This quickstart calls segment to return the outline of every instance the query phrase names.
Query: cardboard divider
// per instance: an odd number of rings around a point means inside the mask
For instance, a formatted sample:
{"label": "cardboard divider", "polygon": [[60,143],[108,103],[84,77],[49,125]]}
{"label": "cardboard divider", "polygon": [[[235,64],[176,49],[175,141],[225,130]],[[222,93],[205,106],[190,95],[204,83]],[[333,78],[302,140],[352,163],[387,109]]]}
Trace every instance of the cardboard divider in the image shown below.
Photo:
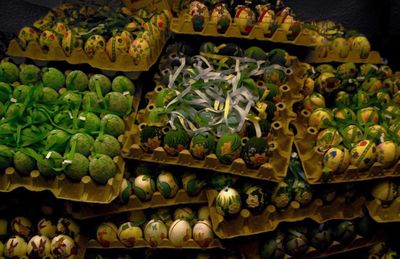
{"label": "cardboard divider", "polygon": [[160,192],[155,192],[152,197],[150,201],[142,201],[135,195],[131,195],[128,202],[126,204],[122,204],[117,201],[112,202],[111,204],[103,205],[97,205],[74,203],[68,203],[66,206],[67,212],[72,215],[76,219],[83,220],[97,217],[133,211],[146,209],[151,208],[155,208],[179,205],[188,204],[207,204],[207,198],[206,193],[203,189],[197,196],[189,196],[185,190],[181,189],[177,193],[173,198],[168,199],[163,197]]}
{"label": "cardboard divider", "polygon": [[381,223],[400,222],[400,197],[397,197],[396,199],[391,202],[388,206],[383,206],[380,200],[375,199],[367,202],[366,205],[369,214],[373,220],[379,223]]}
{"label": "cardboard divider", "polygon": [[215,190],[207,190],[208,205],[214,233],[221,239],[228,239],[241,236],[247,236],[274,231],[281,222],[296,222],[309,218],[319,223],[323,223],[329,220],[338,219],[354,219],[363,216],[363,208],[365,201],[364,197],[360,197],[350,204],[346,202],[344,197],[340,196],[328,204],[324,204],[322,200],[317,198],[305,207],[301,207],[298,202],[292,201],[284,211],[280,211],[274,205],[270,204],[259,214],[252,214],[248,209],[242,209],[239,214],[230,218],[225,218],[221,215],[217,213],[215,199],[219,193]]}
{"label": "cardboard divider", "polygon": [[360,51],[358,50],[351,50],[347,57],[341,57],[337,55],[337,54],[330,50],[328,46],[320,46],[311,51],[309,55],[306,60],[309,63],[327,63],[334,62],[345,63],[349,62],[356,63],[382,64],[385,63],[379,52],[375,51],[371,51],[367,58],[361,58]]}

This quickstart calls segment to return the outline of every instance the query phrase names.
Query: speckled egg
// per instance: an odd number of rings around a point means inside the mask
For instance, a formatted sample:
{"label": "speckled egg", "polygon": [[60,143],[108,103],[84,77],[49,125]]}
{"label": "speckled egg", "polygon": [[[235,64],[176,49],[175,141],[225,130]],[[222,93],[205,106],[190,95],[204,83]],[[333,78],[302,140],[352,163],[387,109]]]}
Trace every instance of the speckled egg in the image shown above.
{"label": "speckled egg", "polygon": [[266,207],[267,203],[267,198],[265,193],[261,186],[246,186],[244,190],[243,199],[244,206],[251,211],[255,212],[259,212],[263,210]]}
{"label": "speckled egg", "polygon": [[339,145],[343,140],[343,139],[340,134],[339,131],[333,128],[326,128],[319,132],[316,139],[316,147],[320,149],[318,150],[325,151],[326,151],[331,148]]}
{"label": "speckled egg", "polygon": [[65,54],[68,56],[70,56],[73,50],[78,48],[82,48],[83,46],[83,40],[79,38],[75,32],[71,30],[69,30],[64,33],[61,44]]}
{"label": "speckled egg", "polygon": [[153,247],[157,247],[159,243],[163,240],[167,238],[168,234],[168,232],[167,228],[164,223],[160,220],[156,220],[152,219],[154,220],[149,221],[145,227],[144,232],[144,236],[146,241]]}
{"label": "speckled egg", "polygon": [[360,53],[360,57],[364,59],[368,58],[369,55],[371,50],[371,46],[367,38],[363,36],[358,36],[352,39],[351,40],[351,50],[354,51],[359,51]]}
{"label": "speckled egg", "polygon": [[39,35],[35,29],[30,27],[23,27],[20,31],[18,35],[18,39],[20,44],[23,48],[26,48],[30,42],[38,42],[39,38]]}
{"label": "speckled egg", "polygon": [[357,143],[361,140],[363,136],[363,132],[359,126],[352,124],[347,126],[346,126],[341,133],[342,133],[342,137],[348,141],[349,141],[352,143]]}
{"label": "speckled egg", "polygon": [[136,196],[143,201],[146,201],[151,199],[156,187],[154,181],[150,176],[146,175],[140,175],[135,178],[133,185],[133,189]]}
{"label": "speckled egg", "polygon": [[166,198],[170,198],[174,197],[179,189],[179,184],[177,179],[172,173],[165,171],[163,171],[158,175],[157,180],[157,188],[160,193]]}
{"label": "speckled egg", "polygon": [[6,256],[8,258],[21,258],[27,255],[27,244],[23,238],[19,236],[15,236],[7,240],[7,241],[4,248],[4,256]]}
{"label": "speckled egg", "polygon": [[198,195],[205,185],[205,183],[203,180],[199,179],[196,173],[185,173],[182,178],[183,189],[187,192],[187,194],[191,196],[195,196]]}
{"label": "speckled egg", "polygon": [[134,246],[137,239],[142,239],[143,237],[143,233],[141,228],[133,225],[131,222],[126,222],[121,225],[118,230],[118,237],[121,243],[128,247],[132,247]]}
{"label": "speckled egg", "polygon": [[340,87],[340,81],[333,73],[329,72],[323,72],[318,78],[316,81],[317,86],[319,86],[320,90],[326,93],[330,93],[336,90]]}
{"label": "speckled egg", "polygon": [[118,241],[118,229],[116,225],[114,223],[110,222],[105,222],[103,223],[102,223],[98,226],[96,234],[97,240],[101,246],[106,247],[110,247],[111,243],[117,241]]}
{"label": "speckled egg", "polygon": [[368,107],[360,109],[357,113],[357,120],[359,124],[363,125],[367,123],[378,123],[379,119],[379,111],[374,107]]}
{"label": "speckled egg", "polygon": [[211,14],[211,16],[210,21],[216,24],[218,33],[225,33],[231,24],[232,18],[224,3],[220,3],[215,6]]}
{"label": "speckled egg", "polygon": [[55,237],[57,228],[55,223],[52,221],[48,219],[42,218],[37,224],[37,229],[39,234],[45,236],[46,236],[51,239],[54,237]]}
{"label": "speckled egg", "polygon": [[129,201],[129,197],[132,195],[133,191],[133,187],[132,182],[126,179],[123,179],[121,183],[121,186],[119,196],[119,202],[123,203],[127,203]]}
{"label": "speckled egg", "polygon": [[333,121],[333,116],[331,110],[324,108],[316,108],[312,113],[309,118],[309,125],[310,127],[314,127],[318,129],[325,128],[327,127],[327,123]]}
{"label": "speckled egg", "polygon": [[32,225],[31,221],[27,218],[23,217],[14,217],[16,218],[12,219],[10,226],[11,226],[11,230],[13,234],[18,235],[25,238],[31,237],[30,236],[32,232]]}
{"label": "speckled egg", "polygon": [[55,237],[54,237],[51,242],[51,254],[56,258],[68,258],[73,255],[77,255],[78,248],[77,247],[73,239],[70,237],[66,235],[59,235]]}
{"label": "speckled egg", "polygon": [[350,155],[349,150],[343,147],[332,147],[325,153],[323,161],[324,169],[325,169],[331,173],[337,174],[342,173],[346,170],[350,163]]}
{"label": "speckled egg", "polygon": [[46,30],[40,34],[39,40],[39,44],[43,50],[47,51],[51,48],[55,48],[59,46],[58,39],[57,35],[54,32]]}
{"label": "speckled egg", "polygon": [[239,194],[236,190],[232,188],[227,187],[223,189],[222,189],[217,196],[215,201],[216,205],[217,212],[223,216],[235,215],[236,214],[240,212],[242,204],[241,198]]}
{"label": "speckled egg", "polygon": [[271,9],[264,5],[258,5],[257,4],[256,9],[258,13],[258,18],[257,23],[261,26],[263,33],[266,37],[270,36],[275,32],[277,25],[275,21],[275,12]]}
{"label": "speckled egg", "polygon": [[375,185],[372,189],[371,193],[374,198],[381,201],[383,207],[387,207],[397,196],[398,198],[398,186],[392,181],[387,180],[379,183]]}
{"label": "speckled egg", "polygon": [[86,41],[84,46],[84,50],[88,57],[91,58],[94,56],[97,51],[100,51],[105,49],[106,43],[104,37],[100,35],[91,35]]}
{"label": "speckled egg", "polygon": [[386,141],[377,145],[377,162],[381,163],[384,168],[388,168],[392,166],[395,162],[397,162],[399,155],[399,146],[395,143],[392,141]]}
{"label": "speckled egg", "polygon": [[202,31],[204,24],[208,21],[209,17],[209,12],[207,6],[202,3],[198,1],[194,1],[190,3],[189,8],[189,14],[191,17],[194,31]]}
{"label": "speckled egg", "polygon": [[339,37],[335,39],[334,39],[330,46],[331,51],[339,57],[342,58],[346,58],[349,54],[350,50],[350,46],[348,42],[344,38]]}
{"label": "speckled egg", "polygon": [[129,46],[129,42],[126,41],[122,36],[118,35],[117,35],[110,38],[109,39],[106,44],[106,52],[110,58],[110,59],[113,63],[118,57],[123,55],[128,54]]}
{"label": "speckled egg", "polygon": [[355,228],[354,224],[350,221],[343,221],[337,225],[334,231],[334,235],[335,239],[343,245],[347,245],[351,243],[354,239],[356,235]]}
{"label": "speckled egg", "polygon": [[241,34],[246,35],[247,35],[251,32],[253,28],[256,23],[256,16],[254,12],[248,7],[244,6],[237,6],[236,9],[236,13],[234,19],[234,23],[239,27]]}
{"label": "speckled egg", "polygon": [[352,122],[356,120],[356,114],[350,108],[344,107],[342,108],[337,108],[333,109],[333,113],[335,120],[348,122]]}
{"label": "speckled egg", "polygon": [[78,224],[72,219],[68,218],[60,218],[57,223],[57,233],[60,234],[64,234],[70,236],[70,237],[75,239],[79,234],[80,232],[80,228]]}
{"label": "speckled egg", "polygon": [[190,225],[187,221],[180,219],[178,219],[173,222],[169,229],[169,234],[168,232],[169,239],[174,246],[178,247],[182,247],[188,240],[192,238],[192,229]]}
{"label": "speckled egg", "polygon": [[237,134],[232,134],[228,133],[226,134],[225,134],[218,140],[216,148],[216,155],[219,161],[223,164],[231,164],[234,160],[240,156],[241,149],[242,145],[240,136]]}
{"label": "speckled egg", "polygon": [[383,88],[383,84],[382,81],[377,78],[373,77],[371,77],[364,81],[361,85],[361,89],[366,92],[369,93],[374,93]]}
{"label": "speckled egg", "polygon": [[49,256],[51,252],[51,242],[48,237],[44,236],[37,235],[32,237],[28,243],[27,248],[27,255],[31,258],[38,258],[38,257],[42,258],[46,256]]}
{"label": "speckled egg", "polygon": [[288,184],[284,182],[280,182],[272,195],[272,199],[271,200],[274,205],[279,209],[282,209],[288,206],[292,199],[292,192]]}
{"label": "speckled egg", "polygon": [[366,170],[370,168],[374,163],[376,161],[377,153],[377,149],[375,145],[372,141],[366,140],[362,140],[352,148],[350,152],[351,158],[350,160],[351,164],[359,168],[359,170]]}
{"label": "speckled egg", "polygon": [[350,95],[346,92],[344,91],[340,91],[336,94],[335,101],[335,105],[338,107],[345,107],[350,105],[351,101]]}
{"label": "speckled egg", "polygon": [[323,95],[319,93],[315,92],[314,92],[310,95],[306,96],[304,100],[303,101],[303,108],[311,112],[317,108],[324,108],[325,106],[325,99]]}
{"label": "speckled egg", "polygon": [[208,247],[214,239],[214,235],[213,232],[212,227],[209,221],[199,221],[194,225],[193,230],[193,238],[196,243],[201,247]]}

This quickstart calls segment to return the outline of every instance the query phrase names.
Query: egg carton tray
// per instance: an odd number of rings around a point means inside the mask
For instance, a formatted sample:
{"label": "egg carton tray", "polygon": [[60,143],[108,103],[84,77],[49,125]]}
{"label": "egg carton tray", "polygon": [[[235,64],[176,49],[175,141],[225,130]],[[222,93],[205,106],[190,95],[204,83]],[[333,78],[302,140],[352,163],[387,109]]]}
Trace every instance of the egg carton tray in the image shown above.
{"label": "egg carton tray", "polygon": [[171,21],[170,28],[171,31],[177,34],[186,34],[217,37],[236,38],[241,38],[251,40],[255,40],[268,41],[278,43],[283,43],[303,46],[312,47],[320,45],[317,34],[309,29],[303,28],[297,36],[293,40],[289,40],[290,33],[282,28],[278,28],[270,37],[265,36],[262,25],[256,24],[252,29],[248,35],[242,34],[238,25],[232,21],[224,34],[217,31],[217,23],[210,21],[204,21],[204,25],[202,31],[195,31],[189,14],[181,12],[178,17],[173,17]]}
{"label": "egg carton tray", "polygon": [[375,51],[371,51],[367,58],[361,58],[360,51],[352,50],[349,53],[347,57],[341,57],[332,51],[328,50],[328,46],[320,46],[311,51],[309,55],[306,60],[307,62],[312,63],[327,63],[334,62],[345,63],[349,62],[356,63],[382,64],[384,64],[384,61],[379,52]]}
{"label": "egg carton tray", "polygon": [[220,239],[228,239],[243,236],[247,236],[274,231],[281,222],[294,222],[301,221],[308,218],[313,220],[318,223],[323,223],[330,220],[337,219],[345,219],[349,220],[363,216],[363,209],[365,202],[364,197],[360,197],[350,204],[346,202],[344,197],[340,196],[329,204],[325,204],[321,199],[317,198],[305,207],[301,207],[297,201],[292,201],[284,211],[280,212],[278,208],[271,204],[266,207],[261,213],[252,215],[250,211],[246,209],[242,209],[238,215],[230,219],[226,219],[221,215],[217,213],[215,199],[219,193],[215,190],[208,190],[207,193],[210,215],[214,232]]}
{"label": "egg carton tray", "polygon": [[177,193],[173,198],[168,199],[163,197],[160,192],[155,192],[152,197],[150,201],[142,201],[135,195],[131,195],[128,202],[126,204],[122,204],[117,201],[111,203],[106,205],[97,205],[74,203],[67,203],[66,208],[67,212],[72,215],[76,219],[83,220],[97,217],[110,215],[151,208],[155,208],[179,205],[188,204],[207,204],[206,192],[203,190],[196,196],[189,196],[185,190],[181,189]]}
{"label": "egg carton tray", "polygon": [[[332,256],[343,254],[359,250],[368,248],[385,240],[384,233],[379,232],[375,235],[371,237],[365,237],[357,235],[350,245],[345,246],[341,244],[337,241],[334,241],[328,249],[324,251],[318,251],[315,247],[310,247],[304,256],[300,257],[294,257],[286,253],[283,258],[287,259],[292,258],[329,258]],[[243,259],[261,259],[259,252],[260,241],[256,241],[252,242],[248,242],[240,246],[241,255]]]}
{"label": "egg carton tray", "polygon": [[[315,128],[306,126],[310,112],[305,110],[302,110],[297,118],[293,123],[297,130],[297,134],[294,142],[298,152],[307,180],[309,184],[320,184],[327,183],[322,180],[323,173],[323,159],[324,153],[318,150],[314,145],[318,130]],[[384,169],[382,165],[376,161],[368,171],[359,171],[356,166],[350,165],[344,173],[333,175],[328,183],[336,183],[355,182],[393,177],[400,177],[400,160],[392,168]]]}
{"label": "egg carton tray", "polygon": [[376,199],[367,202],[366,205],[369,214],[373,220],[379,223],[381,223],[400,222],[400,197],[398,197],[392,201],[388,206],[381,206],[383,205],[381,201]]}
{"label": "egg carton tray", "polygon": [[15,168],[11,167],[6,168],[5,172],[0,173],[0,192],[10,192],[18,188],[22,187],[31,191],[39,192],[40,191],[51,191],[56,198],[74,201],[94,203],[100,203],[104,204],[112,202],[119,194],[122,181],[125,169],[125,161],[120,157],[114,157],[114,161],[117,167],[117,174],[104,185],[100,185],[94,182],[90,176],[84,176],[79,182],[70,180],[63,174],[56,176],[55,179],[49,179],[42,176],[38,170],[33,170],[29,176],[23,176],[18,173]]}

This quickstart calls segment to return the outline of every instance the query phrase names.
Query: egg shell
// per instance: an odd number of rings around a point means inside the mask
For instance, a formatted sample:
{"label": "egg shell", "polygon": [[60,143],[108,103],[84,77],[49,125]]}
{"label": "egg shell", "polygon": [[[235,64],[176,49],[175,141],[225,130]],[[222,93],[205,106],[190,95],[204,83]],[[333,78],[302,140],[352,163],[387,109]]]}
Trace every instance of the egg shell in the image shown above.
{"label": "egg shell", "polygon": [[360,57],[364,59],[367,58],[368,58],[369,55],[371,50],[371,46],[367,38],[363,36],[358,36],[354,38],[353,38],[351,42],[351,49],[353,50],[360,51]]}
{"label": "egg shell", "polygon": [[129,43],[131,42],[128,42],[123,38],[119,35],[117,35],[110,38],[109,39],[106,44],[106,52],[108,55],[111,61],[114,62],[117,58],[118,57],[128,53],[129,47]]}
{"label": "egg shell", "polygon": [[354,64],[356,63],[346,63],[339,65],[337,68],[337,75],[342,79],[351,79],[356,77],[357,75],[358,70],[356,65]]}
{"label": "egg shell", "polygon": [[333,128],[326,128],[319,132],[316,139],[316,147],[320,149],[322,151],[326,151],[331,148],[340,145],[343,140],[343,139],[340,134],[339,131]]}
{"label": "egg shell", "polygon": [[312,246],[319,250],[323,251],[327,249],[332,244],[333,240],[332,230],[329,228],[324,228],[320,229],[316,229],[312,232],[310,242]]}
{"label": "egg shell", "polygon": [[51,254],[56,258],[68,258],[68,257],[73,255],[77,255],[77,253],[78,249],[73,239],[70,237],[66,235],[59,235],[55,237],[54,237],[51,242]]}
{"label": "egg shell", "polygon": [[51,242],[49,238],[45,236],[41,236],[37,235],[32,237],[28,243],[27,248],[27,255],[30,257],[38,257],[42,258],[46,256],[49,256],[51,252]]}
{"label": "egg shell", "polygon": [[375,93],[379,90],[383,88],[383,84],[382,81],[374,77],[373,77],[366,79],[361,85],[361,89],[366,92],[369,93]]}
{"label": "egg shell", "polygon": [[155,183],[153,179],[150,176],[146,175],[140,175],[135,178],[133,185],[133,189],[136,196],[143,201],[145,201],[150,200],[155,190]]}
{"label": "egg shell", "polygon": [[321,108],[316,108],[312,113],[309,118],[309,126],[314,127],[318,129],[322,128],[326,128],[325,122],[330,122],[333,120],[333,116],[331,111],[329,109]]}
{"label": "egg shell", "polygon": [[255,14],[249,7],[243,6],[238,6],[236,9],[236,13],[234,19],[234,23],[237,24],[240,30],[241,34],[246,35],[248,35],[252,30],[256,22],[256,18]]}
{"label": "egg shell", "polygon": [[154,220],[149,221],[145,227],[144,232],[144,236],[146,241],[153,247],[157,247],[159,243],[160,242],[165,239],[166,239],[168,235],[168,231],[166,225],[160,220],[156,220],[152,219]]}
{"label": "egg shell", "polygon": [[179,184],[175,176],[171,173],[166,171],[163,171],[158,175],[157,180],[157,188],[160,193],[166,198],[170,198],[174,197],[179,189]]}
{"label": "egg shell", "polygon": [[325,153],[323,161],[324,167],[324,168],[329,169],[329,171],[335,174],[343,173],[346,170],[350,163],[350,154],[348,150],[348,149],[341,147],[332,147]]}
{"label": "egg shell", "polygon": [[129,54],[136,65],[143,59],[146,60],[148,59],[151,53],[150,42],[142,37],[141,38],[137,37],[131,44],[129,48]]}
{"label": "egg shell", "polygon": [[126,222],[121,225],[118,230],[118,237],[121,243],[128,247],[132,247],[134,246],[137,239],[142,239],[143,237],[143,233],[141,228],[133,225],[131,222]]}
{"label": "egg shell", "polygon": [[223,216],[227,216],[236,214],[240,212],[242,204],[241,198],[239,194],[235,189],[227,187],[226,187],[220,191],[216,198],[216,208],[218,213]]}
{"label": "egg shell", "polygon": [[351,125],[346,126],[342,132],[342,137],[352,143],[358,143],[361,139],[363,136],[363,132],[359,126],[351,124]]}
{"label": "egg shell", "polygon": [[114,223],[110,222],[106,222],[102,223],[98,226],[96,234],[97,240],[100,244],[101,246],[106,247],[110,247],[111,243],[117,241],[118,241],[118,229],[116,225]]}
{"label": "egg shell", "polygon": [[269,161],[269,146],[267,141],[265,138],[251,137],[246,143],[242,149],[242,157],[245,162],[247,167],[252,168],[258,168]]}
{"label": "egg shell", "polygon": [[191,208],[187,207],[181,207],[183,208],[179,208],[175,209],[173,216],[174,221],[175,220],[179,219],[183,219],[187,221],[187,222],[191,222],[195,217],[195,214]]}
{"label": "egg shell", "polygon": [[350,122],[354,122],[356,119],[356,115],[350,108],[344,107],[342,108],[335,108],[333,111],[333,113],[335,120]]}
{"label": "egg shell", "polygon": [[194,196],[198,195],[203,188],[204,186],[204,182],[198,178],[196,173],[185,173],[182,178],[182,182],[183,188],[190,196]]}
{"label": "egg shell", "polygon": [[91,58],[94,56],[97,51],[106,49],[105,48],[106,44],[104,37],[100,35],[91,35],[86,41],[84,46],[84,50],[88,57]]}
{"label": "egg shell", "polygon": [[72,238],[76,238],[79,234],[80,232],[80,228],[78,224],[72,219],[68,218],[60,218],[57,223],[57,233],[59,234],[63,234],[67,235]]}
{"label": "egg shell", "polygon": [[205,220],[209,221],[210,219],[210,212],[208,206],[203,206],[199,208],[198,213],[198,217],[197,215],[198,220]]}
{"label": "egg shell", "polygon": [[193,238],[197,244],[201,247],[208,247],[213,240],[214,240],[214,236],[211,224],[207,221],[199,221],[194,225],[193,230]]}
{"label": "egg shell", "polygon": [[27,250],[27,244],[23,238],[19,236],[15,236],[7,240],[4,250],[4,256],[8,257],[9,258],[18,258],[26,256]]}
{"label": "egg shell", "polygon": [[371,193],[374,198],[382,201],[387,203],[393,201],[397,196],[398,198],[398,187],[393,181],[385,180],[375,185],[372,189]]}
{"label": "egg shell", "polygon": [[340,87],[340,80],[336,78],[335,74],[334,74],[330,72],[323,72],[318,78],[315,83],[319,86],[320,90],[326,93],[330,93],[336,90]]}
{"label": "egg shell", "polygon": [[70,30],[69,30],[64,33],[61,43],[62,49],[63,47],[64,53],[68,56],[70,56],[73,50],[76,49],[81,48],[83,47],[83,43],[82,39],[79,38],[74,31]]}
{"label": "egg shell", "polygon": [[39,38],[39,35],[34,28],[28,27],[23,27],[20,31],[18,35],[19,42],[22,46],[22,47],[26,48],[30,41],[31,42],[37,42]]}
{"label": "egg shell", "polygon": [[56,235],[57,227],[55,223],[53,221],[43,218],[37,224],[37,229],[39,234],[47,237],[51,239],[55,237]]}
{"label": "egg shell", "polygon": [[11,230],[13,234],[18,235],[22,237],[27,238],[31,235],[32,231],[32,225],[31,221],[27,218],[23,217],[15,217],[11,222]]}
{"label": "egg shell", "polygon": [[231,24],[232,18],[230,14],[225,5],[226,4],[217,4],[214,8],[211,14],[210,21],[216,24],[218,33],[225,33]]}
{"label": "egg shell", "polygon": [[335,39],[334,39],[330,47],[331,51],[341,58],[346,58],[349,54],[350,50],[350,46],[346,39],[342,38],[337,38]]}
{"label": "egg shell", "polygon": [[169,234],[168,232],[169,239],[173,245],[177,247],[181,247],[184,246],[187,241],[192,238],[192,229],[190,225],[187,221],[180,219],[176,219],[172,224],[169,229]]}
{"label": "egg shell", "polygon": [[133,191],[133,187],[132,182],[126,179],[123,179],[121,183],[121,187],[119,197],[119,201],[122,203],[126,203],[129,201],[129,197],[132,195]]}
{"label": "egg shell", "polygon": [[303,105],[304,109],[305,109],[312,112],[314,109],[319,108],[324,108],[325,106],[325,99],[323,95],[319,93],[315,92],[314,92],[310,95],[305,97],[305,98],[303,101]]}
{"label": "egg shell", "polygon": [[190,144],[190,151],[193,157],[194,157],[201,160],[211,153],[215,152],[216,141],[213,135],[208,133],[202,133],[196,135],[192,137]]}
{"label": "egg shell", "polygon": [[203,28],[206,21],[208,21],[209,17],[209,12],[207,6],[202,3],[198,1],[194,1],[190,3],[189,10],[189,15],[190,15],[192,19],[193,29],[196,31],[202,31]]}
{"label": "egg shell", "polygon": [[382,164],[384,168],[388,168],[392,166],[398,160],[399,156],[399,146],[393,142],[391,141],[386,141],[377,145],[377,162],[381,163]]}
{"label": "egg shell", "polygon": [[355,166],[359,168],[359,170],[366,170],[370,168],[376,160],[377,154],[377,149],[375,145],[372,141],[366,140],[362,140],[351,149],[350,154],[351,156],[350,163]]}

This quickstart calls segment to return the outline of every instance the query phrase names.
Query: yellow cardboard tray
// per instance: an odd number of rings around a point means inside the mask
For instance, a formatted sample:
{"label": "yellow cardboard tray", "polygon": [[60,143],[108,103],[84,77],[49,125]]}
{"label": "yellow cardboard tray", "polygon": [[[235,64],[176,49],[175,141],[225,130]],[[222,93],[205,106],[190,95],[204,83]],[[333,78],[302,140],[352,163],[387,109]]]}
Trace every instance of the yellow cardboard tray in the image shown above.
{"label": "yellow cardboard tray", "polygon": [[349,52],[348,56],[343,58],[339,56],[335,53],[333,51],[329,50],[327,46],[322,46],[316,48],[310,52],[309,56],[305,59],[309,63],[328,63],[333,62],[348,63],[346,62],[359,63],[380,64],[384,64],[384,61],[379,52],[375,51],[370,52],[367,58],[360,58],[360,51],[352,50]]}
{"label": "yellow cardboard tray", "polygon": [[345,198],[341,196],[337,197],[334,201],[329,204],[324,205],[323,201],[317,197],[308,205],[302,208],[297,201],[292,201],[289,206],[285,210],[281,212],[273,205],[269,205],[259,214],[252,215],[250,211],[246,209],[242,209],[236,217],[230,219],[226,219],[221,215],[217,213],[215,199],[219,193],[215,190],[208,190],[207,193],[209,210],[214,232],[220,239],[228,239],[243,236],[247,236],[274,231],[281,222],[296,222],[309,218],[319,223],[323,223],[330,220],[337,219],[354,219],[363,216],[363,208],[365,201],[364,197],[360,197],[351,204],[345,203]]}
{"label": "yellow cardboard tray", "polygon": [[400,222],[400,197],[397,197],[396,199],[391,202],[388,206],[382,206],[382,204],[380,200],[375,199],[367,202],[366,205],[369,214],[373,220],[379,223],[381,223]]}
{"label": "yellow cardboard tray", "polygon": [[130,195],[128,203],[122,204],[117,201],[112,202],[111,204],[103,205],[97,205],[74,203],[67,203],[66,208],[67,212],[72,215],[76,219],[83,220],[97,217],[133,211],[146,209],[151,208],[155,208],[179,205],[188,204],[206,204],[207,202],[206,192],[204,190],[200,192],[197,196],[189,196],[186,191],[182,189],[178,191],[175,197],[168,199],[163,197],[160,192],[155,192],[152,197],[150,201],[142,201],[135,195]]}

